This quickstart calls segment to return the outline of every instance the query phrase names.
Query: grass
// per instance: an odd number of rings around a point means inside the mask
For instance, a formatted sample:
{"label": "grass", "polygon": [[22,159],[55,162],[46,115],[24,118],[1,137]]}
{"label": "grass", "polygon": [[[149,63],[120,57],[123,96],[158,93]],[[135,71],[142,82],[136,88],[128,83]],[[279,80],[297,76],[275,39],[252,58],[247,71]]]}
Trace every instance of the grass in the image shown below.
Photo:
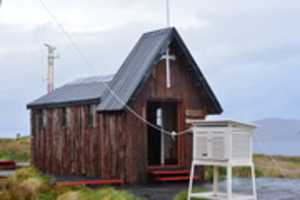
{"label": "grass", "polygon": [[291,179],[300,178],[300,157],[296,157],[278,156],[272,156],[272,159],[270,156],[260,155],[255,155],[254,159],[256,166],[257,169],[261,172],[261,176],[266,177],[291,178]]}
{"label": "grass", "polygon": [[122,190],[118,190],[111,188],[105,188],[94,190],[84,187],[69,187],[57,186],[49,184],[49,177],[41,175],[36,169],[31,167],[29,168],[24,168],[16,171],[16,173],[7,179],[5,185],[0,188],[0,199],[3,200],[137,200],[139,199],[132,194],[126,191]]}
{"label": "grass", "polygon": [[[265,155],[255,155],[254,157],[254,161],[256,169],[255,168],[256,177],[267,177],[282,178],[299,179],[300,177],[300,157],[277,156],[272,156],[272,157]],[[250,168],[246,167],[240,167],[238,168],[234,168],[233,171],[233,175],[239,177],[250,177],[251,173]],[[213,170],[212,167],[207,167],[205,173],[205,180],[210,181],[212,181],[213,174]],[[226,174],[226,169],[224,168],[219,168],[220,177],[223,178]]]}
{"label": "grass", "polygon": [[0,139],[0,160],[14,160],[18,162],[28,162],[30,159],[30,138],[28,137],[20,137],[22,138],[14,139]]}

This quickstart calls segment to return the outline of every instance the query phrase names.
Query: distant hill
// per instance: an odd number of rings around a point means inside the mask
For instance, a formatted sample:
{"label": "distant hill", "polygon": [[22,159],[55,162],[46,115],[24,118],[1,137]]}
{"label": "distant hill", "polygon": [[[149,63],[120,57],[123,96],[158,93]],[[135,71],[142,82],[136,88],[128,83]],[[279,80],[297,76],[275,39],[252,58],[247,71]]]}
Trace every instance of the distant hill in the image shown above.
{"label": "distant hill", "polygon": [[263,119],[252,122],[258,126],[256,130],[255,139],[255,151],[259,153],[282,155],[300,156],[300,120],[290,119],[268,118],[270,119]]}

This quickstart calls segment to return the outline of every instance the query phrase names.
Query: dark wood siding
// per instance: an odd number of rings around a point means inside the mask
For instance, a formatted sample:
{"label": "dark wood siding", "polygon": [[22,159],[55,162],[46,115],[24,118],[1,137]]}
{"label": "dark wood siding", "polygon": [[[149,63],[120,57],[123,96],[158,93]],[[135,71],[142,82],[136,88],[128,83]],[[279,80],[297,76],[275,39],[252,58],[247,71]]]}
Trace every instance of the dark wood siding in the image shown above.
{"label": "dark wood siding", "polygon": [[[47,126],[43,127],[38,123],[41,112],[32,108],[31,114],[32,138],[32,160],[33,164],[44,172],[55,175],[70,176],[98,176],[105,179],[120,178],[131,184],[141,183],[146,181],[147,155],[147,127],[145,123],[130,112],[109,112],[97,113],[95,121],[95,126],[91,127],[88,122],[89,108],[86,106],[73,106],[67,108],[67,126],[63,127],[61,122],[63,113],[62,108],[47,108]],[[152,99],[169,100],[171,99],[180,102],[179,107],[178,124],[181,131],[188,128],[185,122],[186,118],[204,118],[208,112],[210,104],[206,95],[201,85],[196,84],[195,78],[181,54],[174,46],[171,53],[176,54],[177,59],[171,63],[171,72],[172,86],[170,89],[166,88],[166,80],[165,61],[161,61],[150,74],[146,81],[142,83],[129,103],[136,113],[146,119],[147,102]],[[192,137],[189,133],[179,137],[178,144],[179,165],[184,166],[189,166],[191,161],[192,147]]]}
{"label": "dark wood siding", "polygon": [[[171,63],[171,79],[172,84],[171,88],[166,88],[166,72],[165,61],[162,61],[155,67],[147,81],[138,89],[137,93],[130,103],[137,114],[146,118],[146,110],[147,102],[154,99],[159,100],[177,100],[180,102],[179,107],[179,120],[178,124],[181,131],[189,128],[185,121],[188,118],[205,118],[209,104],[208,99],[201,85],[197,85],[194,76],[189,69],[188,64],[184,62],[185,60],[174,47],[172,53],[177,57],[176,61]],[[127,165],[129,169],[128,175],[130,183],[144,182],[146,177],[147,159],[147,129],[145,124],[130,112],[126,112],[126,125],[127,127],[126,134],[128,134],[128,148],[131,158]],[[189,167],[192,159],[192,134],[186,134],[179,137],[178,143],[179,165]]]}
{"label": "dark wood siding", "polygon": [[87,124],[87,115],[88,107],[67,107],[67,126],[63,127],[61,121],[63,118],[63,112],[62,108],[47,109],[47,127],[42,127],[38,124],[40,112],[36,110],[32,110],[31,114],[32,138],[32,146],[33,164],[43,171],[47,173],[58,175],[88,175],[90,176],[97,175],[96,166],[94,163],[99,161],[98,157],[99,137],[100,139],[97,129],[97,123],[95,128],[89,128]]}

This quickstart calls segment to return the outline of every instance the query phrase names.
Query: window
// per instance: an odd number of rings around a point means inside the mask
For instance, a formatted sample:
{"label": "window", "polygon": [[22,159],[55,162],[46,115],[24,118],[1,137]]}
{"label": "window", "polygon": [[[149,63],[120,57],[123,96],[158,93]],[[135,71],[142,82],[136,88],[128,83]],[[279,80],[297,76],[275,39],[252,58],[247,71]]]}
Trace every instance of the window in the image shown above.
{"label": "window", "polygon": [[90,128],[94,128],[96,123],[95,122],[95,106],[93,105],[89,105],[88,108],[88,127]]}
{"label": "window", "polygon": [[41,128],[46,128],[47,124],[47,111],[45,110],[38,110],[37,114],[38,120],[37,118],[38,122],[38,126]]}
{"label": "window", "polygon": [[61,126],[63,127],[67,127],[68,125],[68,121],[67,108],[62,108],[62,115]]}
{"label": "window", "polygon": [[162,108],[157,108],[156,113],[156,125],[161,126],[162,126]]}
{"label": "window", "polygon": [[45,128],[47,127],[47,111],[45,110],[43,110],[42,115],[42,127]]}
{"label": "window", "polygon": [[42,110],[38,110],[37,113],[36,117],[37,123],[37,125],[40,129],[42,126]]}

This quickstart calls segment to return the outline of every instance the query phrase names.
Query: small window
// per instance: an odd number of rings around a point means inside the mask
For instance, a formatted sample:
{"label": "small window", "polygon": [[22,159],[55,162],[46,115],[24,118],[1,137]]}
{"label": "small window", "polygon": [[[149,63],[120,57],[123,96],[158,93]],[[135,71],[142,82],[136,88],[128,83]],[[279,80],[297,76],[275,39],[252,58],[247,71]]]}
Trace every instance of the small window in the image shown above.
{"label": "small window", "polygon": [[162,109],[160,108],[159,107],[156,111],[156,125],[161,126],[162,126]]}
{"label": "small window", "polygon": [[45,110],[43,110],[42,115],[42,127],[45,128],[47,127],[47,111]]}
{"label": "small window", "polygon": [[94,128],[96,123],[95,122],[95,106],[93,105],[89,105],[88,108],[88,127],[90,128]]}
{"label": "small window", "polygon": [[38,126],[41,128],[46,128],[47,124],[47,111],[45,110],[38,110],[37,117],[38,115]]}
{"label": "small window", "polygon": [[37,125],[40,129],[42,126],[42,110],[37,110],[36,117]]}
{"label": "small window", "polygon": [[62,113],[61,126],[63,127],[67,127],[68,125],[68,121],[67,108],[62,108]]}

